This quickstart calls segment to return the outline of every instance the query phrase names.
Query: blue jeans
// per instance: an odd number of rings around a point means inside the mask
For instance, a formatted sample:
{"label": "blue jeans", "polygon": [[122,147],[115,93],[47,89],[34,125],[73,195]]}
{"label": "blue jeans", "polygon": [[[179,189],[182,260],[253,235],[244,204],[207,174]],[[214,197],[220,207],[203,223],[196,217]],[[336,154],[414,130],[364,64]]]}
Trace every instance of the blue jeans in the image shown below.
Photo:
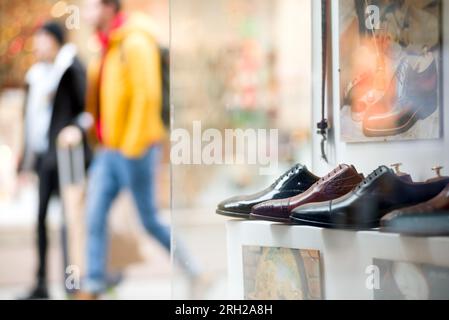
{"label": "blue jeans", "polygon": [[145,229],[159,241],[165,249],[170,250],[170,233],[169,228],[163,225],[158,219],[155,198],[155,190],[154,186],[155,170],[159,160],[160,146],[152,146],[140,159],[131,159],[127,158],[117,151],[109,150],[102,150],[96,156],[90,169],[87,199],[87,264],[86,277],[84,285],[87,292],[100,293],[106,289],[107,246],[108,242],[107,231],[107,219],[110,208],[114,200],[122,189],[128,189],[132,195]]}

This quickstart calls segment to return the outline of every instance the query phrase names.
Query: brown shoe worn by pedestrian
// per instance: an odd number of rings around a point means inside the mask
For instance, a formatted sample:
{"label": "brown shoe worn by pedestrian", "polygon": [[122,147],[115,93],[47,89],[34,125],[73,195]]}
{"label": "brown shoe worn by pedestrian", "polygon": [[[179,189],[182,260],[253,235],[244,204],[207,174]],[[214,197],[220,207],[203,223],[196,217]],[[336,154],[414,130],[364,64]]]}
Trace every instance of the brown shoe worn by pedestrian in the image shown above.
{"label": "brown shoe worn by pedestrian", "polygon": [[84,292],[80,291],[74,295],[75,300],[88,301],[99,300],[100,296],[97,294],[90,293],[88,292]]}

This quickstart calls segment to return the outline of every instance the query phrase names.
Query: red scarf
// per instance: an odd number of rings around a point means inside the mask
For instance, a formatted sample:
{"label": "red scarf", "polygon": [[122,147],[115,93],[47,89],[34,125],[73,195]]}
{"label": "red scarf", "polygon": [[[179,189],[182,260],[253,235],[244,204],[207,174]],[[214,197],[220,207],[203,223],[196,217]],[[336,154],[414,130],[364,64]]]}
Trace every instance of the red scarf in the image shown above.
{"label": "red scarf", "polygon": [[125,14],[123,13],[118,13],[114,18],[108,31],[104,32],[105,31],[99,31],[97,32],[97,36],[98,38],[104,53],[106,53],[109,45],[110,37],[111,33],[115,30],[121,27],[125,23],[127,19]]}
{"label": "red scarf", "polygon": [[111,33],[115,30],[121,27],[126,21],[126,15],[123,13],[118,13],[115,17],[111,24],[110,28],[107,32],[99,31],[97,32],[97,36],[101,46],[102,50],[102,55],[99,76],[97,88],[97,120],[95,124],[97,138],[101,144],[103,141],[103,127],[101,121],[101,115],[100,98],[101,86],[102,82],[103,70],[105,59],[109,47],[110,37]]}

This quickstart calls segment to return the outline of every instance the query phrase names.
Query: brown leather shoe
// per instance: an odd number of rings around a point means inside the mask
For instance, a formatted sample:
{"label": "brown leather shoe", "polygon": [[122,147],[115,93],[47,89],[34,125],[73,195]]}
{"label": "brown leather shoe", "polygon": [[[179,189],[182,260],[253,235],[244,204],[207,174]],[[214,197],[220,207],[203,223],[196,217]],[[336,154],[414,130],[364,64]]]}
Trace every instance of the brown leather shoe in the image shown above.
{"label": "brown leather shoe", "polygon": [[441,166],[436,166],[432,168],[432,171],[434,171],[436,175],[435,177],[428,180],[425,182],[433,182],[443,180],[449,178],[446,176],[442,176],[441,171],[445,168]]}
{"label": "brown leather shoe", "polygon": [[99,300],[100,296],[98,294],[94,294],[86,292],[84,292],[80,291],[74,295],[74,299],[77,300],[88,301],[95,300]]}
{"label": "brown leather shoe", "polygon": [[363,179],[363,175],[358,173],[354,166],[343,164],[338,167],[327,175],[319,180],[305,192],[297,196],[285,199],[269,201],[265,202],[253,207],[251,214],[251,218],[278,222],[290,222],[290,212],[303,204],[321,202],[336,199],[348,193],[360,183]]}
{"label": "brown leather shoe", "polygon": [[[414,234],[419,233],[419,230],[408,230],[408,231],[404,229],[405,225],[401,225],[400,220],[405,221],[405,219],[412,218],[415,216],[422,216],[422,214],[429,214],[439,212],[449,212],[449,184],[439,195],[432,199],[426,202],[417,205],[402,209],[394,211],[384,216],[381,220],[381,231],[387,232],[402,233]],[[414,227],[420,228],[421,226],[417,225]]]}

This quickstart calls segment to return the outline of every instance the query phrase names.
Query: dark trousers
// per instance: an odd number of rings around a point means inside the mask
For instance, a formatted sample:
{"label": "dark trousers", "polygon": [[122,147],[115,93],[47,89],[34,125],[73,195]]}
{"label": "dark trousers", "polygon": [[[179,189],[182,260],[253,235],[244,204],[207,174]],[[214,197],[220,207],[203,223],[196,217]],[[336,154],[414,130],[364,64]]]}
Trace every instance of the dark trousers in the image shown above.
{"label": "dark trousers", "polygon": [[48,163],[42,156],[37,157],[36,169],[39,181],[38,186],[39,199],[38,210],[37,237],[38,262],[37,277],[38,285],[42,285],[45,284],[47,276],[47,263],[48,239],[46,223],[47,212],[51,196],[58,193],[59,188],[57,167]]}

